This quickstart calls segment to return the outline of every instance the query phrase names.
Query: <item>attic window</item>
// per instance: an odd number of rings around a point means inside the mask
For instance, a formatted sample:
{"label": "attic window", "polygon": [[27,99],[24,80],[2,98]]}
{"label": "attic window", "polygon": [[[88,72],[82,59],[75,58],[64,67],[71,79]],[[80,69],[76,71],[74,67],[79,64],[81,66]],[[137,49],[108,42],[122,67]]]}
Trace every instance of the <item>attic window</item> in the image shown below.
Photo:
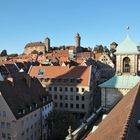
{"label": "attic window", "polygon": [[45,70],[43,69],[39,69],[38,74],[39,76],[43,76],[45,72]]}

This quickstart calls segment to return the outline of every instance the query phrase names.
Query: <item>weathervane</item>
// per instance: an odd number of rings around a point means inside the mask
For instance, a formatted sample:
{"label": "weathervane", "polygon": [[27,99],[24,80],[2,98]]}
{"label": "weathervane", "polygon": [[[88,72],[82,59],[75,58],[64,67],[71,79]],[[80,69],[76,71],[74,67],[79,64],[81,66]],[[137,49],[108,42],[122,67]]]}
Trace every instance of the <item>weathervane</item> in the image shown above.
{"label": "weathervane", "polygon": [[126,28],[127,35],[129,35],[129,33],[130,27],[128,25]]}

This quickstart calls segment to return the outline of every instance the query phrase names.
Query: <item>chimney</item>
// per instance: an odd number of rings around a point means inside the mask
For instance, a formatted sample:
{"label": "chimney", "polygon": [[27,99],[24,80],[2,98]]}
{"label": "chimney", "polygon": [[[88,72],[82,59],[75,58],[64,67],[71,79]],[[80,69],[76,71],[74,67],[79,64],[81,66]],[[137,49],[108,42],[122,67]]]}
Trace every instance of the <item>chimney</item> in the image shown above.
{"label": "chimney", "polygon": [[31,87],[31,78],[27,73],[26,78],[26,82],[29,88]]}
{"label": "chimney", "polygon": [[11,77],[7,77],[7,80],[11,82],[12,86],[14,86],[14,79]]}

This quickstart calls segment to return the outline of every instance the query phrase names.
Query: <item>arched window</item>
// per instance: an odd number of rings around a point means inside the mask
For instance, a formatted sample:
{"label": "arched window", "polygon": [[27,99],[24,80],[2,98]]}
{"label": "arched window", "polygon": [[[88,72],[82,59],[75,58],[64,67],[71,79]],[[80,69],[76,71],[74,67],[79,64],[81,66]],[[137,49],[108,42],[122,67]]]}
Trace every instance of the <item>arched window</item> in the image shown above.
{"label": "arched window", "polygon": [[126,57],[123,59],[123,72],[128,73],[130,72],[130,58]]}

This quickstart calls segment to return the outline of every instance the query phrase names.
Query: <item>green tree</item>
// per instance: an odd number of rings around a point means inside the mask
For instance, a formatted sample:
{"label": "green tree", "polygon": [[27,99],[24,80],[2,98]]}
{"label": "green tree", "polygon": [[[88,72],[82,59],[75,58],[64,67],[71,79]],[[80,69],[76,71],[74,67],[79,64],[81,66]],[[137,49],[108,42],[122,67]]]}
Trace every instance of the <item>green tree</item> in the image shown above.
{"label": "green tree", "polygon": [[103,53],[104,51],[104,49],[103,45],[96,45],[96,47],[94,47],[94,51],[96,51],[98,53]]}
{"label": "green tree", "polygon": [[114,54],[116,51],[116,49],[112,48],[110,48],[110,53],[114,55]]}
{"label": "green tree", "polygon": [[34,50],[30,53],[33,54],[38,54],[38,51]]}
{"label": "green tree", "polygon": [[110,53],[109,49],[105,46],[104,47],[104,52],[109,55]]}
{"label": "green tree", "polygon": [[2,50],[2,53],[1,51],[0,56],[7,56],[7,50]]}
{"label": "green tree", "polygon": [[17,53],[13,53],[8,55],[10,57],[17,57],[19,55]]}
{"label": "green tree", "polygon": [[52,111],[54,112],[50,113],[47,119],[47,122],[50,133],[51,132],[49,137],[47,138],[50,140],[64,140],[65,138],[68,134],[68,129],[70,125],[71,125],[71,126],[73,130],[77,128],[79,124],[78,125],[78,121],[76,121],[76,119],[74,115],[72,115],[72,113],[61,111]]}

